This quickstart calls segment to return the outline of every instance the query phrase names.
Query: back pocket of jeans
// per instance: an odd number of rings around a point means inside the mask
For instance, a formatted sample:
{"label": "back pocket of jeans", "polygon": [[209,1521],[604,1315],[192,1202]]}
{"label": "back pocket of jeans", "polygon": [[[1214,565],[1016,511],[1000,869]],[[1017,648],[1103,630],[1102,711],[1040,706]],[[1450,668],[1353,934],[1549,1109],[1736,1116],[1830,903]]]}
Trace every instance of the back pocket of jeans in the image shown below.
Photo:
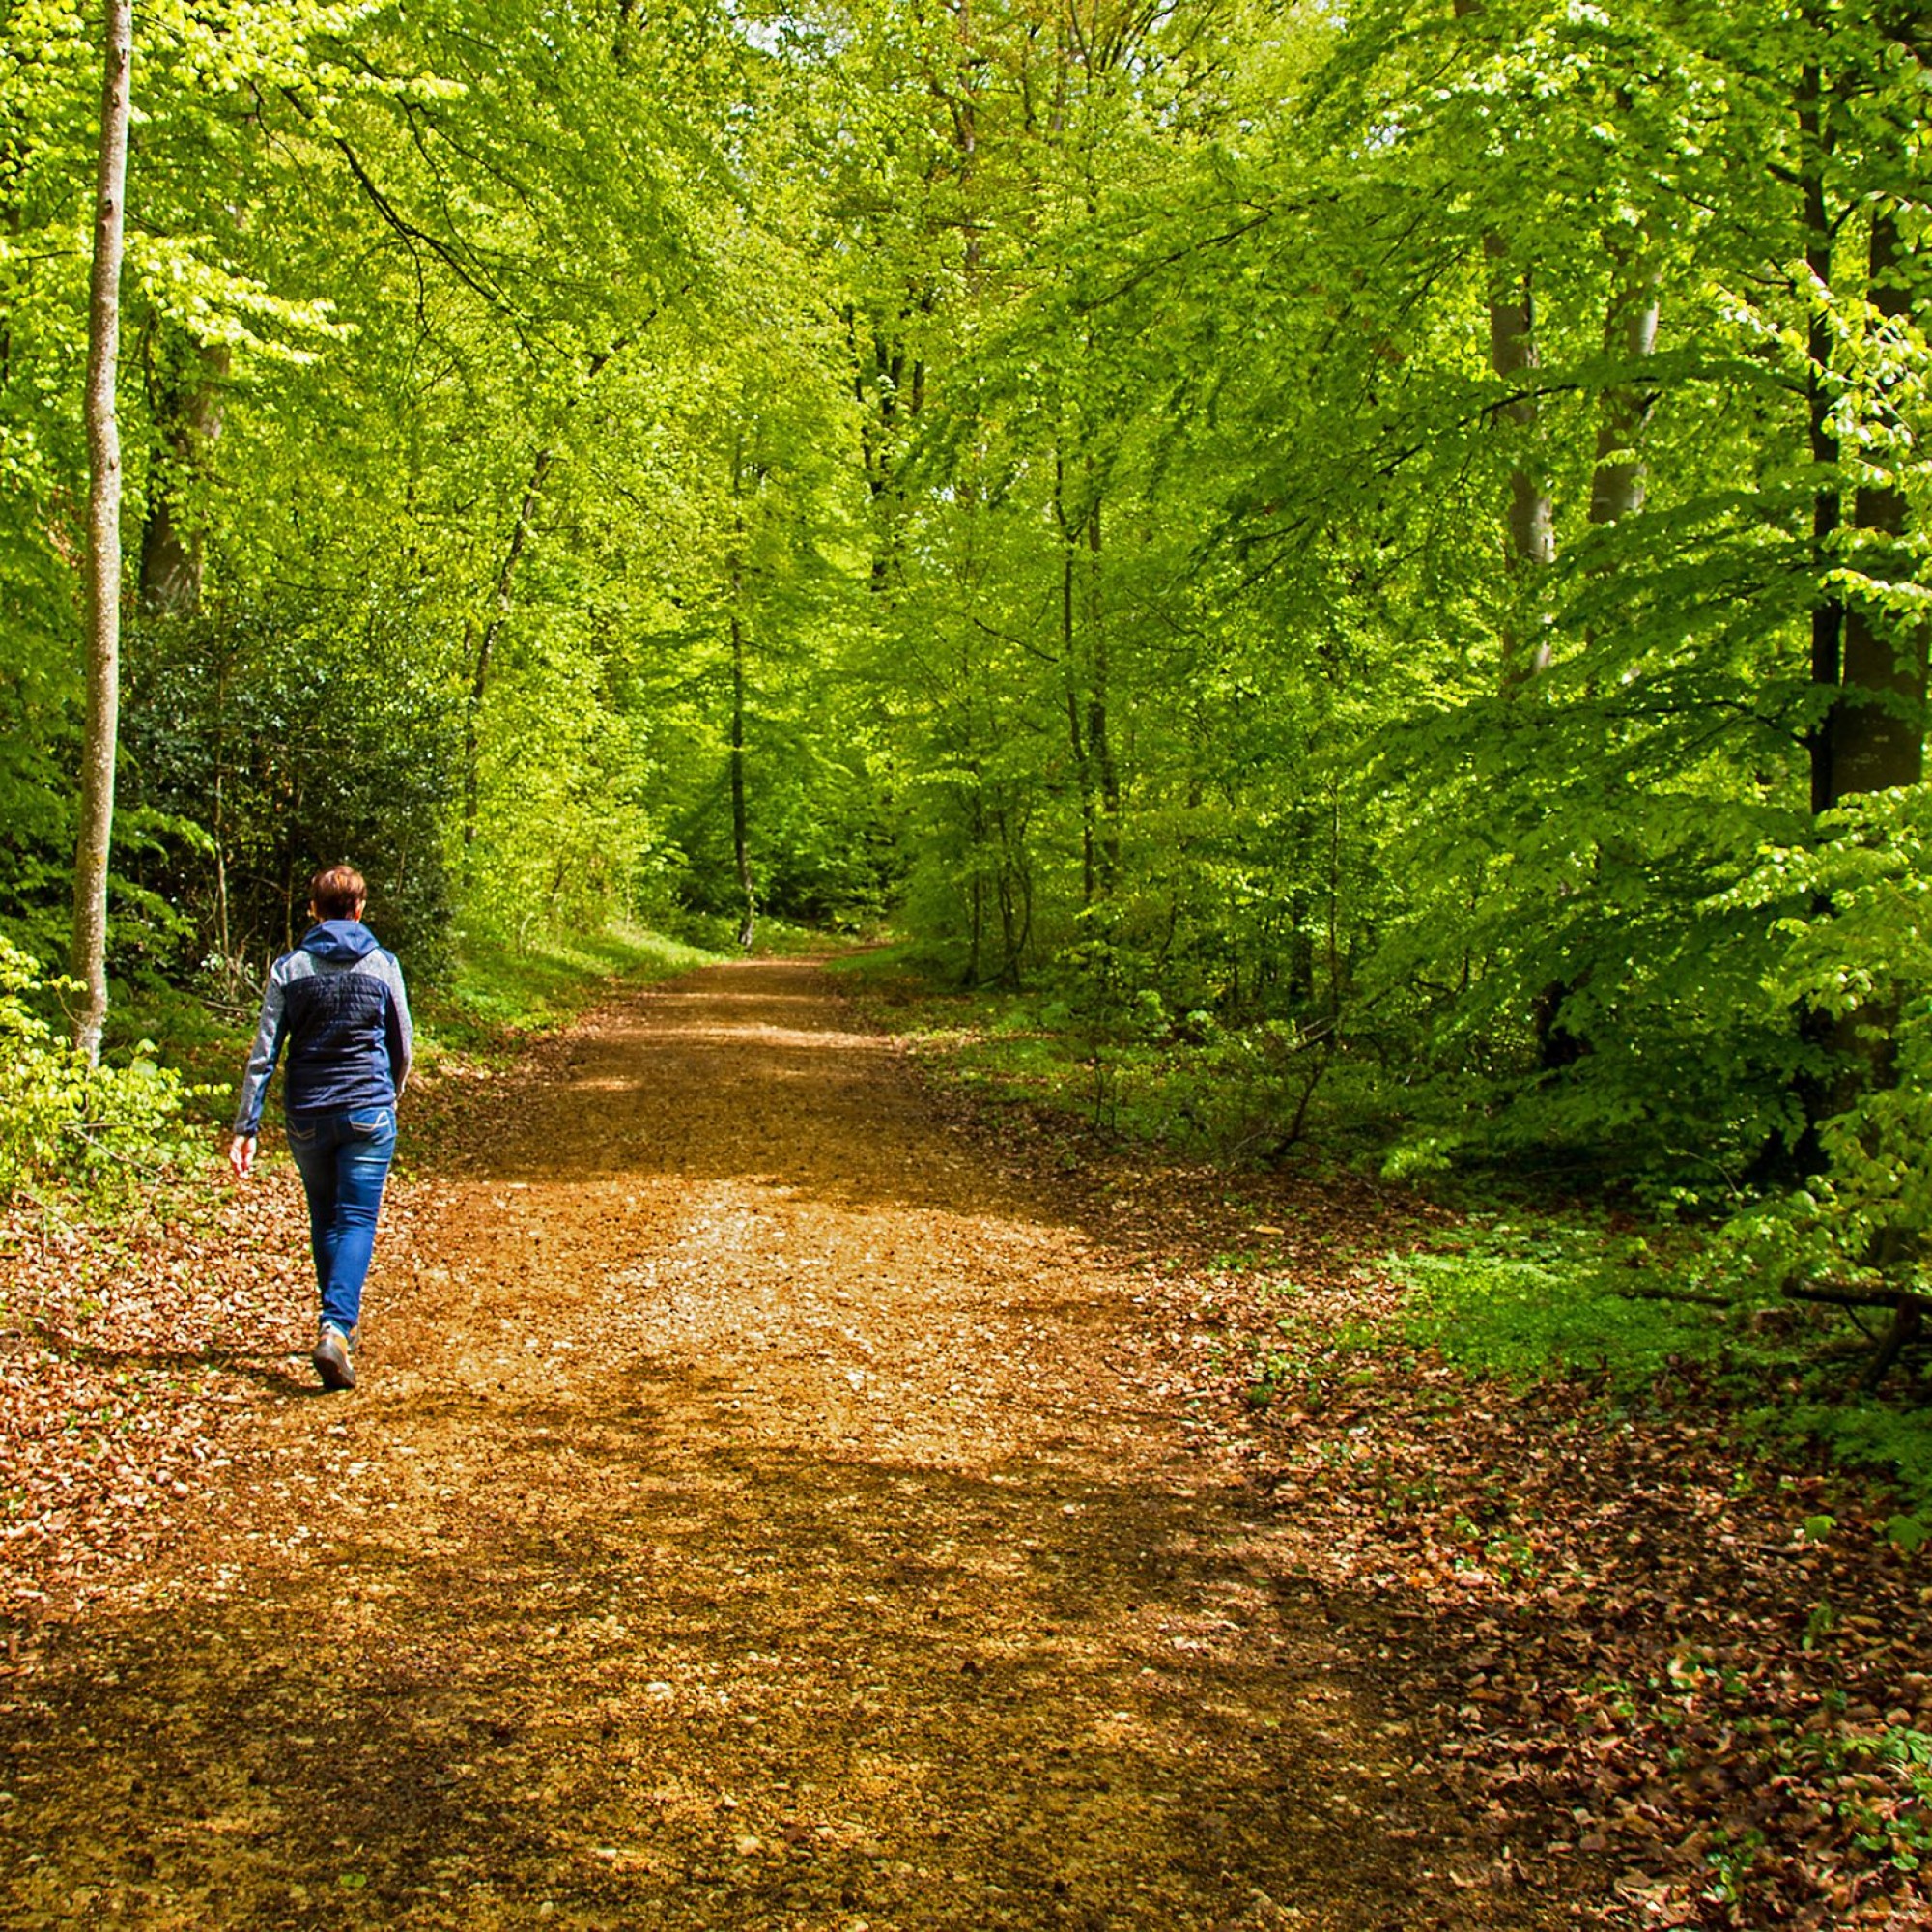
{"label": "back pocket of jeans", "polygon": [[392,1127],[394,1119],[388,1109],[380,1109],[368,1114],[352,1113],[348,1116],[347,1124],[349,1131],[361,1138],[374,1138]]}

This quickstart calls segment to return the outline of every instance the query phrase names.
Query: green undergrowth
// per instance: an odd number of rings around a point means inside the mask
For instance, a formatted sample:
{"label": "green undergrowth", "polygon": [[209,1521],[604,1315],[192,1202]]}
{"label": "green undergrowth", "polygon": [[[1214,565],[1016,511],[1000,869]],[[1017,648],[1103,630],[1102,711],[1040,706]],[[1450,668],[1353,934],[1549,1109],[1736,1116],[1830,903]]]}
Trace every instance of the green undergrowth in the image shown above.
{"label": "green undergrowth", "polygon": [[[1085,1124],[1097,1158],[1121,1144],[1159,1145],[1179,1157],[1254,1168],[1280,1162],[1297,1109],[1306,1145],[1331,1159],[1419,1190],[1462,1217],[1409,1251],[1368,1257],[1403,1287],[1398,1313],[1351,1330],[1346,1350],[1364,1377],[1395,1372],[1425,1350],[1478,1384],[1582,1377],[1601,1382],[1608,1400],[1640,1406],[1654,1394],[1713,1404],[1788,1457],[1826,1456],[1894,1486],[1904,1525],[1932,1520],[1932,1363],[1921,1347],[1893,1367],[1878,1399],[1858,1392],[1877,1339],[1842,1310],[1786,1300],[1750,1241],[1731,1238],[1685,1186],[1672,1190],[1683,1218],[1640,1216],[1627,1192],[1618,1215],[1573,1206],[1591,1178],[1539,1157],[1393,1173],[1387,1153],[1406,1128],[1388,1112],[1385,1084],[1345,1062],[1328,1065],[1321,1088],[1302,1108],[1308,1066],[1291,1039],[1261,1027],[1243,1035],[1118,1002],[1105,1025],[1051,992],[940,991],[916,949],[879,946],[836,966],[875,1021],[910,1038],[939,1083],[990,1109],[1018,1104]],[[1257,1362],[1255,1400],[1269,1403],[1297,1385],[1297,1322],[1285,1321],[1283,1338]]]}
{"label": "green undergrowth", "polygon": [[165,1179],[187,1158],[195,1138],[189,1109],[208,1094],[165,1065],[154,1040],[139,1037],[93,1066],[69,1044],[68,1009],[81,989],[71,980],[45,972],[31,956],[0,937],[0,1204],[60,1184],[103,1201],[120,1201]]}
{"label": "green undergrowth", "polygon": [[1400,1286],[1398,1301],[1341,1321],[1296,1308],[1293,1292],[1259,1267],[1258,1293],[1275,1315],[1269,1335],[1253,1340],[1247,1397],[1252,1407],[1316,1410],[1345,1388],[1412,1380],[1431,1362],[1447,1363],[1472,1393],[1491,1386],[1525,1396],[1540,1386],[1580,1380],[1628,1420],[1700,1412],[1787,1467],[1828,1463],[1876,1482],[1890,1513],[1884,1533],[1903,1551],[1932,1540],[1932,1363],[1911,1355],[1890,1373],[1883,1398],[1861,1395],[1858,1384],[1873,1343],[1831,1309],[1783,1301],[1740,1283],[1725,1296],[1680,1235],[1674,1254],[1671,1230],[1631,1235],[1586,1217],[1472,1212],[1460,1226],[1432,1228],[1426,1245],[1357,1257],[1362,1267]]}
{"label": "green undergrowth", "polygon": [[566,1025],[621,980],[659,980],[719,961],[721,952],[638,925],[618,922],[594,934],[546,934],[522,942],[481,930],[461,934],[453,968],[435,981],[411,983],[412,1006],[427,1062],[448,1053],[490,1057],[512,1051],[521,1039]]}
{"label": "green undergrowth", "polygon": [[739,922],[737,916],[679,911],[663,929],[679,941],[691,945],[717,958],[765,957],[794,957],[824,954],[830,950],[843,952],[871,943],[867,934],[848,926],[828,929],[805,925],[770,915],[761,915],[755,923],[753,942],[748,952],[738,942]]}
{"label": "green undergrowth", "polygon": [[1472,1078],[1429,1095],[1430,1106],[1464,1124],[1459,1135],[1425,1133],[1414,1117],[1422,1089],[1363,1045],[1334,1041],[1321,1018],[1231,1017],[1178,1007],[1154,989],[1080,959],[1052,981],[1021,990],[947,988],[929,955],[913,942],[873,948],[840,964],[856,996],[878,1019],[926,1053],[936,1077],[989,1104],[1023,1104],[1112,1140],[1235,1167],[1272,1169],[1312,1154],[1393,1180],[1424,1180],[1437,1192],[1458,1186],[1467,1168],[1486,1179],[1469,1154],[1467,1122],[1481,1112],[1480,1082]]}
{"label": "green undergrowth", "polygon": [[1078,982],[1059,991],[944,991],[934,985],[916,948],[878,947],[838,963],[862,1004],[926,1053],[938,1077],[987,1102],[1026,1104],[1068,1119],[1116,1140],[1162,1146],[1190,1156],[1252,1163],[1278,1159],[1298,1137],[1293,1129],[1319,1127],[1326,1151],[1365,1143],[1370,1130],[1346,1096],[1362,1097],[1351,1067],[1318,1062],[1293,1025],[1269,1022],[1229,1029],[1205,1013],[1172,1014],[1151,992],[1095,1004]]}
{"label": "green undergrowth", "polygon": [[1835,1310],[1782,1300],[1763,1285],[1714,1264],[1700,1241],[1682,1231],[1615,1232],[1590,1219],[1476,1213],[1424,1250],[1390,1256],[1387,1270],[1405,1287],[1399,1341],[1434,1351],[1471,1378],[1523,1386],[1548,1378],[1578,1375],[1601,1379],[1609,1399],[1639,1406],[1653,1393],[1708,1403],[1732,1415],[1743,1433],[1796,1456],[1821,1449],[1841,1466],[1876,1475],[1895,1488],[1902,1540],[1912,1541],[1932,1514],[1932,1411],[1924,1359],[1910,1355],[1890,1372],[1884,1399],[1861,1395],[1857,1386],[1874,1342]]}
{"label": "green undergrowth", "polygon": [[1551,1373],[1602,1374],[1616,1387],[1629,1388],[1683,1364],[1715,1361],[1750,1333],[1751,1305],[1743,1297],[1715,1301],[1674,1299],[1669,1270],[1654,1267],[1648,1241],[1581,1224],[1475,1213],[1451,1236],[1425,1251],[1391,1258],[1391,1272],[1406,1287],[1406,1321],[1410,1338],[1471,1374],[1520,1382]]}

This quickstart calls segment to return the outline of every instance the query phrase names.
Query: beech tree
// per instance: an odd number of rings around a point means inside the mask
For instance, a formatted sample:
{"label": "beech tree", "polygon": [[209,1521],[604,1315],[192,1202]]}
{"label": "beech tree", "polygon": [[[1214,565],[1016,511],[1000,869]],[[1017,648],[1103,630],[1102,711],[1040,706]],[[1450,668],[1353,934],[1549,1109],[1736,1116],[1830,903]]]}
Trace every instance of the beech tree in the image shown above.
{"label": "beech tree", "polygon": [[98,1062],[107,1008],[106,904],[118,747],[122,468],[116,397],[132,43],[132,0],[107,0],[89,315],[86,415],[89,466],[86,603],[86,721],[80,803],[80,831],[74,865],[74,908],[71,969],[85,989],[75,1024],[75,1044],[90,1063]]}

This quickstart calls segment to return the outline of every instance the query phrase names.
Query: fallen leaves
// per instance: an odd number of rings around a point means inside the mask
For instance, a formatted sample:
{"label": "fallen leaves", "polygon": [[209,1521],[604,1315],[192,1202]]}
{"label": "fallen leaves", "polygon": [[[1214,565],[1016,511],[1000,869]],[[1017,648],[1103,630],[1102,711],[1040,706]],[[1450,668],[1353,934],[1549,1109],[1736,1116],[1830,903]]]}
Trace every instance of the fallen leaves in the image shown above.
{"label": "fallen leaves", "polygon": [[[192,1522],[208,1479],[228,1467],[241,1431],[261,1407],[309,1384],[306,1358],[316,1315],[306,1216],[292,1169],[270,1159],[246,1188],[232,1187],[215,1168],[153,1198],[132,1217],[93,1221],[19,1204],[0,1217],[0,1617],[13,1657],[47,1619],[75,1617],[109,1587],[137,1587],[142,1566]],[[414,1212],[402,1186],[385,1207],[384,1249],[399,1252]]]}
{"label": "fallen leaves", "polygon": [[1365,1258],[1415,1247],[1454,1224],[1444,1209],[1340,1170],[1240,1176],[1122,1154],[1053,1117],[979,1103],[952,1089],[954,1117],[1034,1183],[1067,1196],[1096,1240],[1129,1252],[1142,1286],[1134,1298],[1161,1356],[1154,1386],[1198,1436],[1218,1437],[1291,1536],[1275,1547],[1289,1572],[1343,1613],[1367,1690],[1402,1713],[1414,1729],[1413,1778],[1438,1793],[1472,1853],[1438,1867],[1456,1890],[1476,1872],[1577,1900],[1586,1922],[1632,1927],[1922,1927],[1932,1918],[1932,1564],[1893,1544],[1886,1501],[1855,1480],[1751,1449],[1717,1389],[1680,1370],[1634,1403],[1584,1378],[1517,1389],[1475,1381],[1406,1340],[1402,1287]]}
{"label": "fallen leaves", "polygon": [[[1446,1216],[1345,1174],[1263,1179],[1175,1168],[1151,1189],[1143,1151],[1132,1224],[1106,1209],[1111,1235],[1142,1249],[1143,1305],[1167,1344],[1166,1392],[1216,1425],[1293,1539],[1291,1563],[1348,1611],[1376,1691],[1411,1720],[1418,1743],[1411,1773],[1440,1790],[1492,1878],[1533,1867],[1538,1888],[1585,1900],[1594,1922],[1622,1926],[1917,1927],[1932,1921],[1932,1567],[1893,1548],[1885,1502],[1850,1478],[1781,1465],[1745,1444],[1719,1395],[1687,1371],[1629,1404],[1590,1379],[1555,1379],[1520,1390],[1475,1382],[1404,1343],[1400,1287],[1352,1258],[1413,1242]],[[1073,1187],[1086,1200],[1108,1193],[1108,1156],[1098,1149]],[[1032,1172],[1064,1177],[1058,1158]]]}
{"label": "fallen leaves", "polygon": [[[1385,1746],[1409,1811],[1379,1822],[1376,1785],[1321,1794],[1349,1830],[1402,1844],[1445,1900],[1484,1891],[1574,1899],[1605,1926],[1879,1926],[1927,1923],[1927,1809],[1932,1566],[1892,1549],[1877,1500],[1816,1470],[1782,1469],[1736,1439],[1709,1390],[1682,1376],[1634,1406],[1584,1380],[1510,1393],[1401,1346],[1401,1290],[1359,1257],[1415,1241],[1441,1214],[1344,1174],[1249,1179],[1141,1163],[1130,1177],[1001,1117],[986,1151],[1058,1216],[994,1218],[926,1176],[917,1199],[863,1204],[875,1231],[808,1268],[756,1226],[735,1165],[679,1183],[685,1232],[637,1240],[619,1196],[573,1291],[609,1311],[633,1370],[671,1346],[717,1364],[676,1427],[723,1407],[699,1591],[668,1607],[671,1561],[572,1623],[520,1613],[514,1643],[550,1662],[574,1633],[598,1657],[673,1609],[681,1643],[735,1591],[728,1643],[742,1653],[747,1605],[796,1592],[809,1564],[768,1540],[775,1491],[739,1526],[734,1446],[754,1421],[780,1438],[774,1392],[807,1390],[838,1428],[845,1391],[879,1391],[874,1434],[850,1464],[893,1473],[813,1507],[811,1531],[838,1547],[846,1653],[799,1665],[781,1699],[748,1666],[712,1677],[667,1666],[668,1648],[609,1683],[640,1751],[660,1736],[752,1754],[787,1720],[810,1732],[904,1722],[904,1696],[842,1674],[850,1655],[872,1654],[932,1572],[887,1535],[914,1472],[927,1482],[965,1427],[946,1405],[971,1394],[1055,1441],[1093,1439],[1094,1413],[1130,1413],[1234,1459],[1244,1564],[1273,1567],[1239,1615],[1212,1597],[1152,1608],[1092,1713],[1089,1745],[1140,1764],[1175,1684],[1198,1722],[1263,1625],[1326,1648],[1301,1684],[1303,1710],[1239,1711],[1241,1747],[1290,1762],[1313,1735],[1298,1722],[1332,1686],[1347,1693],[1320,1715],[1348,1754]],[[0,1573],[13,1662],[50,1615],[71,1616],[178,1535],[258,1409],[305,1383],[311,1295],[298,1191],[286,1174],[242,1195],[218,1189],[132,1229],[67,1229],[19,1216],[0,1230]],[[982,1586],[1005,1601],[1024,1580],[1059,1609],[1056,1562],[1099,1532],[1103,1509],[1038,1477],[1036,1496],[1006,1468],[986,1472],[954,1533],[981,1540]],[[284,1456],[259,1435],[249,1454],[286,1548],[321,1542],[290,1499],[364,1477],[371,1445],[333,1419]],[[951,1724],[996,1721],[1019,1662],[966,1620],[905,1642],[946,1687]],[[1146,1567],[1128,1605],[1158,1600],[1175,1564],[1220,1573],[1182,1534],[1219,1509],[1211,1463],[1189,1458],[1125,1506],[1157,1494],[1176,1547],[1120,1554]],[[1087,1331],[1036,1319],[1018,1294],[1049,1265],[1071,1271],[1088,1254],[1109,1310],[1084,1387],[1038,1374]],[[497,1281],[578,1238],[547,1185],[496,1182],[485,1218]],[[408,1240],[416,1195],[393,1193],[382,1250],[461,1313],[451,1349],[497,1350],[499,1309],[476,1299],[454,1252],[418,1270]],[[832,1842],[767,1805],[692,1854],[778,1863]],[[507,1526],[551,1536],[549,1423],[530,1431],[524,1474],[487,1487]],[[908,1282],[969,1277],[1000,1251],[998,1320],[959,1290],[951,1326],[905,1319]],[[382,1475],[440,1503],[472,1481],[452,1459],[409,1477],[399,1446]],[[379,1601],[365,1585],[330,1611],[357,1642]],[[459,1118],[456,1152],[492,1153],[482,1108]],[[514,1599],[514,1571],[464,1573],[483,1600]],[[439,1791],[477,1786],[472,1764],[434,1758]],[[561,1371],[523,1365],[524,1402]],[[523,1362],[528,1338],[503,1321],[501,1348]],[[1049,1628],[1030,1638],[1064,1682]],[[589,1855],[632,1863],[624,1838]],[[799,1186],[815,1213],[834,1188]]]}

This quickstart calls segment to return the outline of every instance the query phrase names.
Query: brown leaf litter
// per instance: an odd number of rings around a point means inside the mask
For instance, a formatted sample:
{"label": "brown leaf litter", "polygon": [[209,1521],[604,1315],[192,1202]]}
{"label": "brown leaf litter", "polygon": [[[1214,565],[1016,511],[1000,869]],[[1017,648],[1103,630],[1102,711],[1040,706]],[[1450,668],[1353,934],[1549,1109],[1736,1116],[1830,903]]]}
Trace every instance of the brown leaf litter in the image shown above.
{"label": "brown leaf litter", "polygon": [[[950,1119],[891,1041],[860,1030],[812,965],[758,961],[624,995],[501,1079],[441,1102],[442,1127],[391,1195],[354,1396],[314,1394],[301,1353],[311,1321],[296,1185],[285,1161],[186,1219],[88,1242],[16,1222],[6,1261],[0,1477],[8,1658],[0,1661],[0,1923],[908,1927],[1530,1928],[1658,1910],[1614,1889],[1620,1875],[1671,1876],[1631,1853],[1620,1820],[1660,1808],[1617,1737],[1590,1726],[1599,1782],[1573,1820],[1572,1657],[1633,1590],[1621,1570],[1589,1583],[1551,1555],[1542,1651],[1529,1651],[1506,1585],[1463,1586],[1439,1530],[1378,1508],[1309,1447],[1357,1426],[1335,1407],[1247,1436],[1226,1400],[1232,1291],[1203,1319],[1204,1275],[1153,1265],[1182,1216],[1204,1248],[1253,1207],[1190,1180],[1146,1176],[1128,1212],[1034,1159],[1030,1144]],[[1346,1294],[1351,1281],[1310,1201],[1309,1262]],[[1458,1433],[1445,1495],[1503,1450]]]}

